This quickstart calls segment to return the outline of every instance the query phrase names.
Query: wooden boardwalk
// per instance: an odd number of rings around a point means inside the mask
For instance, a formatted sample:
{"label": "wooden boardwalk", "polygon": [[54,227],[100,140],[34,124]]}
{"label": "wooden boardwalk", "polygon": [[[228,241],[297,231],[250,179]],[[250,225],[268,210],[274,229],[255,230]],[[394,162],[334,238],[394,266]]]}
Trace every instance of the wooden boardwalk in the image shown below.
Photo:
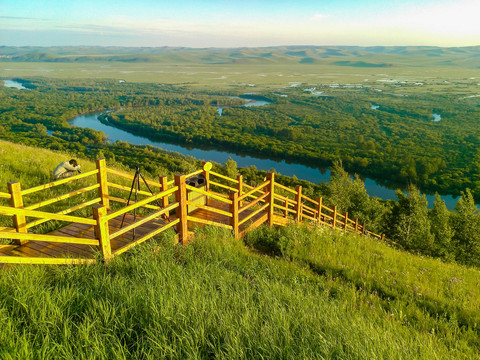
{"label": "wooden boardwalk", "polygon": [[[94,259],[96,254],[100,251],[99,246],[67,243],[55,243],[31,240],[22,245],[0,245],[0,256],[17,256],[30,257],[61,258],[70,257],[75,258]],[[73,223],[52,232],[49,235],[96,240],[93,224],[89,225]],[[168,223],[160,220],[152,220],[135,228],[135,238],[137,239],[155,230],[164,226]],[[133,242],[133,230],[131,230],[116,238],[111,240],[112,251],[116,251],[122,247]],[[109,230],[112,233],[120,229],[123,216],[112,219],[109,223]],[[134,223],[134,217],[130,214],[126,214],[123,228]],[[137,216],[136,221],[142,220],[142,216]]]}
{"label": "wooden boardwalk", "polygon": [[[93,245],[74,244],[66,243],[53,243],[42,241],[31,240],[24,245],[0,245],[0,256],[13,256],[47,258],[61,258],[70,257],[74,258],[95,259],[96,254],[100,252],[100,247]],[[151,220],[135,228],[135,239],[133,236],[133,229],[120,236],[110,241],[112,252],[116,251],[153,231],[160,229],[175,219],[174,215],[168,220],[163,220],[157,219]],[[49,235],[96,240],[94,226],[92,225],[73,223],[52,232]],[[228,216],[201,209],[196,209],[188,215],[200,220],[210,221],[228,226],[231,220]],[[109,232],[113,233],[121,229],[121,225],[123,216],[119,216],[109,221]],[[212,200],[209,205],[220,210],[228,211],[228,205],[218,201]],[[251,225],[263,220],[266,215],[266,210],[252,217],[252,222],[247,223]],[[126,214],[123,226],[124,228],[134,223],[134,218],[132,214]],[[188,229],[191,230],[198,226],[204,226],[204,223],[190,220],[188,222]],[[240,215],[240,220],[246,218],[253,211],[245,211]],[[136,218],[137,222],[144,218],[137,215]],[[249,226],[245,225],[242,229],[247,230]]]}
{"label": "wooden boardwalk", "polygon": [[[105,160],[99,159],[95,170],[24,190],[18,182],[9,183],[9,193],[0,193],[0,198],[10,199],[10,206],[0,206],[0,215],[11,217],[12,227],[0,227],[0,239],[9,239],[14,241],[12,245],[0,245],[0,264],[68,264],[93,263],[100,259],[106,262],[115,257],[171,228],[177,232],[177,241],[186,245],[196,226],[211,225],[231,230],[236,238],[243,237],[246,232],[264,223],[270,226],[305,221],[313,225],[319,224],[342,230],[373,236],[385,240],[385,236],[371,233],[356,219],[350,219],[347,213],[339,213],[336,206],[330,208],[324,204],[322,198],[312,199],[302,193],[302,186],[297,186],[294,190],[276,182],[274,173],[268,173],[264,181],[254,187],[244,183],[242,174],[233,179],[213,171],[211,163],[206,162],[201,169],[187,175],[175,175],[174,179],[169,181],[166,176],[160,177],[158,182],[146,181],[157,193],[141,191],[138,184],[139,178],[106,167]],[[76,202],[68,209],[57,208],[54,213],[40,209],[85,193],[95,194],[92,200]],[[52,220],[65,222],[69,225],[47,234],[37,234],[34,229],[39,225]],[[23,204],[32,193],[39,195],[54,188],[58,189],[59,194],[47,198],[41,197],[39,202]],[[142,197],[130,203],[132,188],[117,182],[123,180],[137,182],[136,188]],[[76,211],[88,207],[92,217],[70,215]],[[79,181],[78,188],[63,194],[65,184],[73,184]],[[134,220],[133,213],[141,212]]]}

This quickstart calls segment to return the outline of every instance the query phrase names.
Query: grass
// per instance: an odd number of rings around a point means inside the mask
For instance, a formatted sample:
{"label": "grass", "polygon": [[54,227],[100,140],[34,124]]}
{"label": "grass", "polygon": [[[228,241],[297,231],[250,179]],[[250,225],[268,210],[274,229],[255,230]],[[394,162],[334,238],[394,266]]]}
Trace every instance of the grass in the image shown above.
{"label": "grass", "polygon": [[[2,272],[0,279],[0,326],[4,329],[0,335],[0,353],[2,358],[97,358],[101,359],[214,358],[304,358],[379,359],[476,358],[478,354],[476,347],[466,336],[468,332],[451,320],[439,319],[431,321],[450,324],[449,334],[426,330],[406,318],[402,319],[391,316],[374,302],[372,307],[367,303],[372,295],[345,279],[320,275],[298,262],[255,254],[240,242],[234,240],[230,233],[210,228],[198,230],[195,242],[183,248],[171,244],[172,234],[166,234],[155,242],[136,248],[133,252],[115,259],[108,268],[102,265],[57,267],[23,266],[13,267]],[[405,311],[406,304],[398,303],[397,313]],[[339,237],[325,232],[324,240]]]}

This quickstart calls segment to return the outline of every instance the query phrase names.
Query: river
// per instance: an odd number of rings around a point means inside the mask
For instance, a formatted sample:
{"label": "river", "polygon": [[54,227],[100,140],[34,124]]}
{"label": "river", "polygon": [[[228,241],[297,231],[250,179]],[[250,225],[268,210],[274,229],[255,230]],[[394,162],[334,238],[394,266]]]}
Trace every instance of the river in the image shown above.
{"label": "river", "polygon": [[[249,167],[253,164],[257,169],[267,171],[273,168],[279,173],[283,175],[292,176],[315,183],[326,182],[330,180],[330,170],[326,169],[313,168],[302,164],[288,163],[284,160],[280,161],[259,158],[225,151],[213,150],[209,150],[172,144],[135,135],[128,132],[109,125],[104,124],[97,119],[100,114],[92,114],[79,116],[70,121],[70,125],[102,131],[106,134],[110,142],[114,142],[118,140],[125,141],[137,145],[152,145],[170,151],[174,151],[200,159],[222,163],[227,161],[229,157],[236,161],[239,167]],[[373,179],[365,178],[365,187],[369,195],[379,197],[383,199],[396,199],[395,191],[384,186],[377,184]],[[447,208],[454,209],[456,202],[456,198],[448,195],[442,197],[446,204]],[[427,195],[427,199],[429,203],[429,208],[433,207],[434,195]]]}
{"label": "river", "polygon": [[24,89],[28,90],[29,89],[25,87],[19,82],[11,80],[3,80],[3,82],[4,86],[12,88],[15,88],[20,90]]}

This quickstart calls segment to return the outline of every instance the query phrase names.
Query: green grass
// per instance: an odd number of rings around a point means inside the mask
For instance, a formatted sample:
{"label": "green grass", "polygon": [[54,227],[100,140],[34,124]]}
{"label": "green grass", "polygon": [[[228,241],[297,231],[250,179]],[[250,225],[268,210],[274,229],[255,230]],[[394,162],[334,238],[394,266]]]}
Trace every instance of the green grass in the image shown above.
{"label": "green grass", "polygon": [[[149,359],[168,358],[293,358],[382,359],[470,359],[478,357],[477,345],[470,337],[473,330],[452,319],[430,317],[429,329],[408,317],[409,301],[397,301],[391,310],[383,309],[374,293],[366,289],[358,289],[355,283],[343,277],[321,275],[299,262],[255,254],[239,241],[234,240],[229,232],[206,228],[197,231],[196,241],[185,247],[171,245],[172,233],[166,234],[159,239],[113,260],[109,266],[101,265],[56,267],[42,266],[17,266],[2,270],[0,278],[0,357],[28,359],[43,358]],[[335,250],[335,243],[344,237],[354,241],[358,238],[325,231],[320,237]],[[362,239],[374,248],[379,246],[367,239]],[[365,278],[366,283],[374,280],[369,273]],[[397,259],[402,262],[404,254],[397,252]]]}

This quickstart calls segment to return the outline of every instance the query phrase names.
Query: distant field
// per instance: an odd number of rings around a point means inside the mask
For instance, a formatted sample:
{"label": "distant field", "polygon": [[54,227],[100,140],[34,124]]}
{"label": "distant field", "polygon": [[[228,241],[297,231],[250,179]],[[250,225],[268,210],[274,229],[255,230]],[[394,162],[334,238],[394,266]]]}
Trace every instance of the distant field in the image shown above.
{"label": "distant field", "polygon": [[476,91],[480,94],[480,69],[452,67],[420,67],[398,66],[390,68],[375,68],[320,64],[252,64],[248,65],[236,64],[227,65],[223,64],[139,63],[103,62],[87,63],[8,62],[0,62],[0,78],[5,79],[20,77],[39,77],[69,79],[121,79],[131,82],[146,82],[176,84],[183,84],[194,87],[207,87],[244,89],[249,92],[300,85],[343,84],[374,86],[382,90],[392,86],[392,80],[405,81],[421,84],[415,86],[415,91],[436,91],[467,90],[472,93]]}

